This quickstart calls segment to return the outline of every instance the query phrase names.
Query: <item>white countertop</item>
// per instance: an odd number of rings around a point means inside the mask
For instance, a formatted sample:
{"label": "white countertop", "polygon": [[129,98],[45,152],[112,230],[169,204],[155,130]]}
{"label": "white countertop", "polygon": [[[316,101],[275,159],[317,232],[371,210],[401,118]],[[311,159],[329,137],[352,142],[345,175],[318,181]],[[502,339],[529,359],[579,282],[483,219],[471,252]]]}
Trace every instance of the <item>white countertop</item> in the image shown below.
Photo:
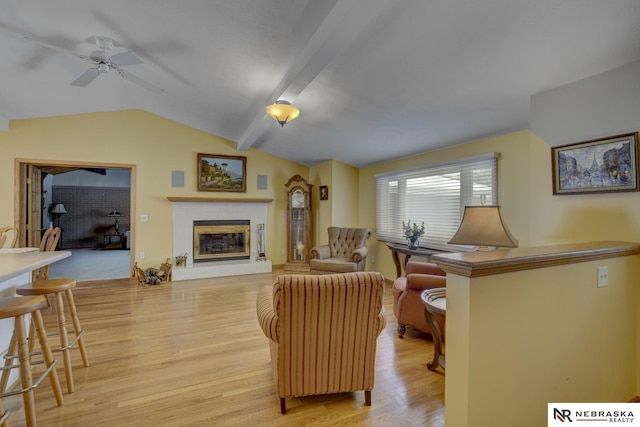
{"label": "white countertop", "polygon": [[71,256],[71,251],[36,252],[10,253],[0,254],[0,282],[4,281],[25,273]]}

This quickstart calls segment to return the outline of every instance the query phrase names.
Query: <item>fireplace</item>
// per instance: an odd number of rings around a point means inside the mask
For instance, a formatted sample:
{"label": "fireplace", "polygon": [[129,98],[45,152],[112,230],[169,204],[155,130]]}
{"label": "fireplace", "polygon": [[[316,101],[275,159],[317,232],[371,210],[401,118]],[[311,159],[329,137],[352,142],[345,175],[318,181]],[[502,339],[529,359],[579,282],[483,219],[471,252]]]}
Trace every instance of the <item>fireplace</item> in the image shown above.
{"label": "fireplace", "polygon": [[250,220],[199,220],[193,222],[193,263],[227,260],[250,259]]}
{"label": "fireplace", "polygon": [[[210,201],[204,198],[179,198],[171,197],[172,207],[172,256],[186,256],[186,263],[183,267],[173,268],[172,273],[173,282],[188,280],[217,277],[226,277],[251,274],[272,273],[272,262],[268,259],[259,259],[263,252],[266,258],[269,254],[259,248],[268,248],[268,234],[266,225],[268,221],[267,209],[272,200],[256,200],[252,198],[250,202],[240,199],[233,201]],[[207,262],[194,262],[194,221],[207,220],[228,221],[243,219],[249,221],[251,232],[250,241],[245,242],[249,248],[248,258],[227,260],[217,259],[212,259]],[[260,224],[264,225],[261,235],[259,232]],[[262,246],[258,246],[262,237]]]}

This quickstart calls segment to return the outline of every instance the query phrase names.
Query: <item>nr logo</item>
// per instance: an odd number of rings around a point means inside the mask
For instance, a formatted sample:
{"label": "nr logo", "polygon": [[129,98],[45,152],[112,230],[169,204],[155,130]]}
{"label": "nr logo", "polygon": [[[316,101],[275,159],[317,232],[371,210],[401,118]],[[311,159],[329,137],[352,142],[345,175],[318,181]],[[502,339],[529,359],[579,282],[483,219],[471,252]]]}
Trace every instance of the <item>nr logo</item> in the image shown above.
{"label": "nr logo", "polygon": [[555,419],[562,422],[573,422],[571,419],[571,412],[570,410],[554,408],[554,419]]}

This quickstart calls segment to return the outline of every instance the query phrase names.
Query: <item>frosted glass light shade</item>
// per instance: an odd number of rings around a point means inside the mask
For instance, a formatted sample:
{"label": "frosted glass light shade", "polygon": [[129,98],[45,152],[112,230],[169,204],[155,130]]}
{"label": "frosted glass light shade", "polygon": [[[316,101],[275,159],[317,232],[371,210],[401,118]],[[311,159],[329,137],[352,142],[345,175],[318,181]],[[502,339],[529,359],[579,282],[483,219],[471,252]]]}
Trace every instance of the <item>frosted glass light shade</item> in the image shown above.
{"label": "frosted glass light shade", "polygon": [[277,121],[282,127],[286,124],[299,117],[300,113],[300,110],[294,106],[291,105],[289,101],[279,100],[272,104],[266,107],[266,111],[267,115]]}
{"label": "frosted glass light shade", "polygon": [[484,248],[489,247],[518,247],[518,240],[511,234],[502,218],[499,206],[466,206],[464,214],[459,229],[453,237],[448,243],[454,244],[480,246]]}

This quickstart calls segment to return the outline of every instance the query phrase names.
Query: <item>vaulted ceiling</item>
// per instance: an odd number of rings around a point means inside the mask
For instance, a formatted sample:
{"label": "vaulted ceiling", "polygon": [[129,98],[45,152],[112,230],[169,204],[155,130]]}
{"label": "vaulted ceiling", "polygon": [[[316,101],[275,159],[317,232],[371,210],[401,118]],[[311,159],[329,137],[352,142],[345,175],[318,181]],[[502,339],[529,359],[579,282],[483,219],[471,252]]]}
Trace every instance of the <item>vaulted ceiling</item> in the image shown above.
{"label": "vaulted ceiling", "polygon": [[[234,141],[241,151],[254,147],[308,166],[332,158],[359,167],[528,127],[530,95],[640,60],[640,0],[185,0],[0,0],[0,67],[3,82],[0,97],[0,118],[17,119],[127,109],[142,109]],[[107,57],[130,51],[144,63],[125,65],[131,57],[119,56],[126,79],[112,69],[81,88],[70,84],[94,65],[86,57],[97,48],[97,37],[108,37],[114,45]],[[301,117],[282,128],[265,114],[264,107],[277,99],[288,100],[301,109]]]}

